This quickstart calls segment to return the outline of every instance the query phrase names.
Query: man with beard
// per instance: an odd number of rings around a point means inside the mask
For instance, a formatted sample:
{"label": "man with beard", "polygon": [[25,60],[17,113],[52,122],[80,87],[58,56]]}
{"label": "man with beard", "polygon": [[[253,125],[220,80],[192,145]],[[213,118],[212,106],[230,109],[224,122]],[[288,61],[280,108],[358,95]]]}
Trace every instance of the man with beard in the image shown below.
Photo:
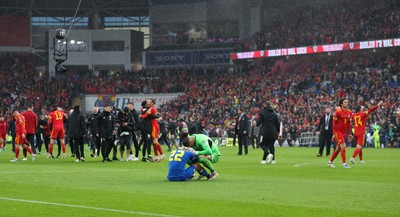
{"label": "man with beard", "polygon": [[[165,156],[161,147],[161,146],[158,141],[158,137],[160,132],[159,124],[157,119],[154,119],[150,118],[151,123],[152,127],[151,135],[154,153],[155,157],[154,161],[157,162],[158,162],[162,161],[165,157]],[[149,118],[149,115],[157,116],[157,110],[155,106],[155,102],[154,99],[151,99],[147,101],[148,106],[150,107],[148,111],[144,115],[140,115],[141,118]]]}

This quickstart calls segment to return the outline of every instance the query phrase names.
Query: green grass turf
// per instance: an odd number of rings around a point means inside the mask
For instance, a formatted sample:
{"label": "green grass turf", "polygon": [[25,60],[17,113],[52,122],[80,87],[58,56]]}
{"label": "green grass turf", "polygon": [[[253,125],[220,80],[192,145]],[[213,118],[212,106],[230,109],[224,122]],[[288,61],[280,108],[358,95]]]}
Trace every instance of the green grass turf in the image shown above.
{"label": "green grass turf", "polygon": [[[400,159],[400,149],[364,149],[365,164],[350,165],[352,169],[344,169],[341,165],[340,155],[335,161],[336,168],[331,168],[326,165],[328,157],[316,158],[317,148],[277,148],[276,165],[259,165],[263,151],[250,149],[248,156],[236,156],[237,147],[221,147],[221,160],[214,166],[220,175],[216,181],[167,182],[166,177],[168,166],[167,159],[160,163],[126,162],[101,163],[99,158],[87,158],[85,163],[74,163],[75,158],[59,159],[47,159],[41,154],[36,162],[32,162],[30,156],[28,162],[9,163],[13,156],[8,145],[8,151],[0,153],[0,216],[108,216],[266,216],[363,216],[400,216]],[[346,150],[348,159],[354,150],[350,148]]]}

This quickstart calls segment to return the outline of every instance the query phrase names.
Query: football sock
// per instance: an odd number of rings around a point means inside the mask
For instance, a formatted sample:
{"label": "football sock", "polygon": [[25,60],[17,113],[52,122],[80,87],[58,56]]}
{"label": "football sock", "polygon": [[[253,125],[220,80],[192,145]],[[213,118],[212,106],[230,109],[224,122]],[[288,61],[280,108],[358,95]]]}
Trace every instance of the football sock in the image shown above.
{"label": "football sock", "polygon": [[62,151],[64,155],[66,152],[66,147],[65,143],[62,143]]}
{"label": "football sock", "polygon": [[2,144],[3,145],[1,140],[0,143],[0,148],[2,148]]}
{"label": "football sock", "polygon": [[52,155],[53,149],[53,143],[50,143],[49,150],[50,155]]}
{"label": "football sock", "polygon": [[335,150],[332,155],[330,159],[330,163],[331,161],[332,163],[337,156],[339,152],[337,151],[339,150]]}
{"label": "football sock", "polygon": [[161,145],[158,143],[156,144],[158,152],[159,152],[162,156],[163,152]]}
{"label": "football sock", "polygon": [[210,178],[210,174],[203,168],[202,167],[201,171],[199,171],[200,174],[207,177],[208,178]]}
{"label": "football sock", "polygon": [[158,150],[155,143],[154,145],[153,143],[153,147],[154,155],[157,156],[158,156]]}
{"label": "football sock", "polygon": [[354,151],[353,156],[352,154],[352,158],[354,158],[360,153],[360,149],[356,148]]}
{"label": "football sock", "polygon": [[363,154],[362,149],[360,149],[359,154],[359,159],[362,160],[363,160],[362,154],[362,152]]}
{"label": "football sock", "polygon": [[211,161],[205,158],[199,158],[199,163],[200,163],[202,164],[212,172],[214,171],[214,169],[213,165]]}
{"label": "football sock", "polygon": [[[25,144],[24,149],[32,155],[33,155],[32,149],[28,146],[26,145]],[[23,157],[26,157],[26,153],[25,156]]]}
{"label": "football sock", "polygon": [[345,153],[346,149],[344,147],[343,149],[342,147],[341,152],[342,163],[346,163],[346,151]]}
{"label": "football sock", "polygon": [[20,150],[19,146],[16,146],[15,149],[15,158],[18,159]]}

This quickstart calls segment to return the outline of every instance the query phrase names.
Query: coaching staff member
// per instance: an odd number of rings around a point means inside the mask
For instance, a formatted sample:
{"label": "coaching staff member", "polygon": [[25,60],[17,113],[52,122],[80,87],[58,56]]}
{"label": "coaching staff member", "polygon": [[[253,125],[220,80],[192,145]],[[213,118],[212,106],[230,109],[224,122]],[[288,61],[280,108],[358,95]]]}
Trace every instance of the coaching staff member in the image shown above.
{"label": "coaching staff member", "polygon": [[86,132],[86,125],[85,118],[84,114],[81,113],[79,105],[75,105],[73,108],[73,112],[71,114],[68,119],[68,127],[67,134],[70,139],[73,140],[74,149],[76,154],[76,158],[77,158],[75,162],[80,162],[84,161],[84,155],[83,138]]}
{"label": "coaching staff member", "polygon": [[103,162],[110,162],[113,161],[109,159],[109,155],[114,145],[114,142],[113,137],[115,133],[115,129],[116,123],[115,117],[112,112],[112,106],[110,105],[105,105],[102,113],[98,115],[98,119],[97,124],[98,122],[99,135],[96,136],[99,136],[102,140],[102,145],[101,149],[102,149]]}
{"label": "coaching staff member", "polygon": [[238,116],[236,120],[235,133],[237,135],[238,141],[238,146],[239,148],[237,156],[238,155],[242,155],[242,149],[244,146],[245,155],[249,154],[248,153],[248,140],[249,124],[249,120],[247,116],[239,106],[238,111]]}
{"label": "coaching staff member", "polygon": [[325,110],[325,114],[321,116],[317,129],[320,133],[319,138],[319,152],[317,156],[320,157],[322,156],[324,147],[326,146],[326,156],[330,156],[331,147],[331,143],[333,134],[332,127],[332,121],[333,119],[331,114],[331,110],[330,108],[326,108]]}
{"label": "coaching staff member", "polygon": [[[261,164],[271,163],[275,154],[275,149],[274,144],[278,136],[280,129],[280,125],[279,121],[278,116],[274,111],[274,110],[270,101],[268,101],[264,104],[266,105],[264,109],[260,112],[259,117],[257,121],[257,126],[261,126],[260,127],[261,144],[260,145],[264,152],[262,159]],[[266,160],[268,156],[268,161],[266,161]]]}

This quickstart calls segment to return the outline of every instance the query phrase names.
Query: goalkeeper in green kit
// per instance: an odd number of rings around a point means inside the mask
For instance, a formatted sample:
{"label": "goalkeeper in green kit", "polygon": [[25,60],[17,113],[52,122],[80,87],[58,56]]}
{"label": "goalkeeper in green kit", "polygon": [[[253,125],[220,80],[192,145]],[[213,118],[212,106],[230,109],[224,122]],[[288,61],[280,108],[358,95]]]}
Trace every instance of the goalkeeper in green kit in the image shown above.
{"label": "goalkeeper in green kit", "polygon": [[[182,140],[183,145],[188,148],[193,148],[194,152],[194,154],[198,156],[199,160],[199,164],[200,163],[210,170],[211,173],[207,180],[214,180],[218,177],[218,173],[215,170],[213,164],[217,163],[218,162],[220,157],[220,153],[218,148],[216,144],[207,136],[203,134],[194,134]],[[205,176],[201,175],[198,178],[198,180]]]}

